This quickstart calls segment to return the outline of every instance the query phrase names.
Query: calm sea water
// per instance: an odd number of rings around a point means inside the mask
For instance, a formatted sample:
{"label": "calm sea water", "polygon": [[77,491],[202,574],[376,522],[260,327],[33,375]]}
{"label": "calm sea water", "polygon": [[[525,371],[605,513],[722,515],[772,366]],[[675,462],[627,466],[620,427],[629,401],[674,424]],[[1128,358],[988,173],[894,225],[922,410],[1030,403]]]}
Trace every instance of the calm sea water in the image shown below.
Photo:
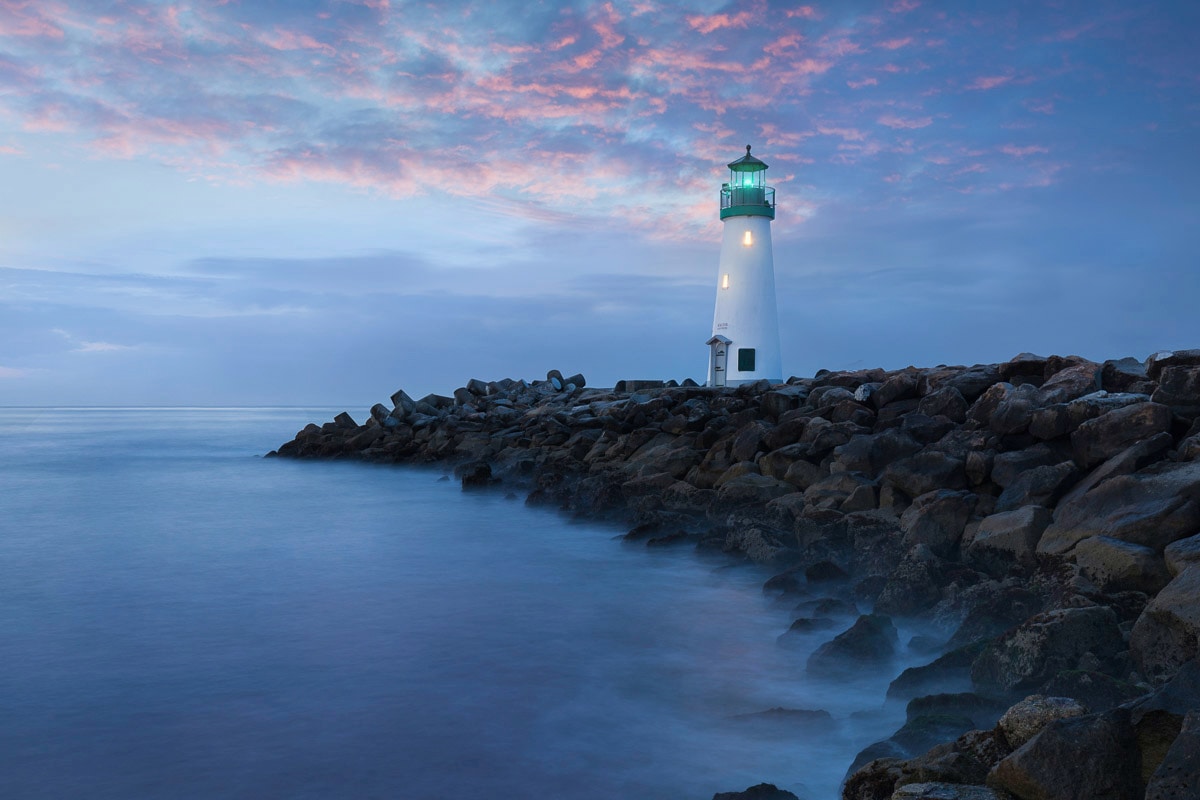
{"label": "calm sea water", "polygon": [[[888,676],[852,676],[833,684],[814,683],[802,671],[815,640],[795,652],[774,641],[795,615],[762,596],[763,573],[679,550],[659,552],[620,543],[613,527],[576,523],[496,493],[466,494],[436,471],[260,458],[310,421],[328,419],[337,409],[0,409],[0,798],[519,798],[699,800],[767,780],[810,800],[830,800],[855,752],[898,724],[899,709],[881,710]],[[730,718],[778,706],[831,711],[833,727],[767,729]]]}

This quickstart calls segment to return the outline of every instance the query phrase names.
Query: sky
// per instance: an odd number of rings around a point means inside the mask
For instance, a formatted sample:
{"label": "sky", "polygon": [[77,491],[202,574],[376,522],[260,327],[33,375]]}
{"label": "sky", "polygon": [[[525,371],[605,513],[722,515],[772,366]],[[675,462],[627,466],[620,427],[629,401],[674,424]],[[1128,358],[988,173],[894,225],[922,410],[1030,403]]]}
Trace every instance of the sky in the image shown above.
{"label": "sky", "polygon": [[1117,358],[1200,344],[1200,3],[1108,0],[811,2],[456,2],[261,0],[156,3],[133,0],[0,0],[0,405],[340,405],[362,409],[400,389],[447,394],[470,379],[541,378],[553,367],[603,387],[623,378],[705,378],[721,234],[718,193],[730,163],[752,144],[778,194],[773,239],[785,372],[999,362],[1024,351]]}

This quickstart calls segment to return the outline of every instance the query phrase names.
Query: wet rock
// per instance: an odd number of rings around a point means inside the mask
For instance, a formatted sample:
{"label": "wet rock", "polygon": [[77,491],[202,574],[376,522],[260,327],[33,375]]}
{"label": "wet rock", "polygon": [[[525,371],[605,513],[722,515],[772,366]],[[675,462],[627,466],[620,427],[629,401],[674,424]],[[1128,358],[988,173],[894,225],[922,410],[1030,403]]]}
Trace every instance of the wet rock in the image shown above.
{"label": "wet rock", "polygon": [[1038,546],[1038,553],[1063,554],[1073,548],[1078,541],[1088,537],[1102,535],[1150,547],[1158,550],[1178,539],[1195,534],[1200,528],[1200,506],[1192,498],[1200,494],[1200,463],[1164,463],[1153,465],[1135,474],[1110,478],[1083,495],[1056,508],[1054,523],[1047,529]]}
{"label": "wet rock", "polygon": [[740,792],[719,792],[714,794],[713,800],[800,800],[793,792],[780,789],[773,785],[764,782]]}
{"label": "wet rock", "polygon": [[971,666],[971,678],[977,685],[1007,691],[1017,691],[1034,689],[1062,670],[1077,669],[1086,653],[1094,658],[1109,659],[1125,647],[1115,612],[1106,607],[1092,607],[1060,609],[1036,615],[986,648]]}
{"label": "wet rock", "polygon": [[906,719],[910,721],[922,716],[942,715],[968,718],[973,728],[991,727],[1004,709],[1003,704],[999,704],[994,700],[972,692],[942,693],[922,696],[913,699],[906,705]]}
{"label": "wet rock", "polygon": [[1130,647],[1139,669],[1146,678],[1156,682],[1161,682],[1173,675],[1182,665],[1200,655],[1200,566],[1190,566],[1182,571],[1148,604],[1135,623],[1130,634]]}
{"label": "wet rock", "polygon": [[887,616],[873,614],[860,616],[853,626],[817,649],[807,661],[807,671],[811,674],[824,677],[833,677],[844,675],[847,671],[866,666],[882,666],[890,661],[898,644],[898,635],[891,621]]}
{"label": "wet rock", "polygon": [[806,645],[810,634],[832,630],[836,625],[834,620],[822,617],[802,617],[794,620],[788,630],[778,636],[776,640],[779,646],[789,649],[796,649]]}
{"label": "wet rock", "polygon": [[464,490],[484,488],[489,486],[497,481],[492,474],[491,466],[487,462],[478,461],[459,466],[455,470],[455,475],[461,479],[461,485]]}
{"label": "wet rock", "polygon": [[1010,390],[1006,391],[987,420],[990,427],[997,434],[1003,436],[1021,433],[1028,429],[1035,410],[1041,405],[1041,396],[1038,388],[1029,384],[1014,387]]}
{"label": "wet rock", "polygon": [[1172,419],[1171,408],[1156,402],[1147,402],[1123,407],[1082,423],[1070,436],[1076,460],[1084,469],[1088,469],[1122,452],[1135,443],[1170,430]]}
{"label": "wet rock", "polygon": [[945,557],[956,549],[966,523],[975,507],[976,495],[966,491],[937,490],[915,498],[912,505],[901,516],[900,527],[904,534],[904,546],[909,547],[918,544],[927,544],[935,554]]}
{"label": "wet rock", "polygon": [[893,375],[881,384],[879,388],[872,393],[872,401],[877,409],[881,409],[893,402],[904,400],[917,399],[919,395],[918,388],[918,377],[914,372],[902,371]]}
{"label": "wet rock", "polygon": [[949,367],[931,370],[924,373],[919,383],[919,393],[924,396],[945,387],[956,388],[968,403],[972,403],[977,399],[990,387],[1002,379],[997,365],[976,365],[968,368]]}
{"label": "wet rock", "polygon": [[1180,800],[1195,795],[1200,784],[1200,711],[1191,711],[1186,716],[1180,732],[1171,745],[1164,758],[1149,780],[1144,800]]}
{"label": "wet rock", "polygon": [[1097,536],[1081,540],[1073,550],[1073,557],[1086,576],[1103,592],[1138,591],[1153,595],[1166,585],[1170,579],[1163,559],[1154,549],[1103,536]]}
{"label": "wet rock", "polygon": [[1080,473],[1072,462],[1065,462],[1051,466],[1043,466],[1030,469],[1019,475],[1001,494],[996,502],[995,511],[1002,512],[1014,510],[1023,506],[1036,505],[1047,507],[1053,507],[1078,479]]}
{"label": "wet rock", "polygon": [[903,616],[910,616],[933,607],[942,597],[941,562],[929,546],[920,543],[912,547],[888,576],[887,582],[876,600],[876,609],[882,613]]}
{"label": "wet rock", "polygon": [[1089,710],[1076,700],[1070,698],[1039,695],[1032,695],[1010,707],[1000,718],[998,724],[1010,747],[1014,749],[1021,747],[1054,720],[1085,716]]}
{"label": "wet rock", "polygon": [[982,520],[972,533],[963,543],[963,557],[966,562],[992,574],[1004,575],[1014,566],[1030,567],[1034,564],[1036,547],[1041,536],[1052,520],[1051,512],[1044,507],[1032,505],[1013,510],[990,515]]}
{"label": "wet rock", "polygon": [[717,489],[716,502],[720,508],[731,508],[751,505],[764,506],[772,500],[795,491],[795,487],[790,483],[758,474],[749,473],[727,480]]}
{"label": "wet rock", "polygon": [[890,684],[887,693],[889,699],[899,698],[906,699],[934,692],[949,691],[959,687],[966,688],[970,685],[970,670],[973,663],[986,647],[986,642],[981,641],[965,645],[949,652],[926,665],[906,669]]}
{"label": "wet rock", "polygon": [[1142,795],[1143,787],[1140,777],[1139,752],[1127,709],[1117,709],[1101,714],[1054,721],[1020,748],[997,764],[988,777],[989,786],[1008,791],[1022,798],[1043,798],[1047,800],[1138,800]]}
{"label": "wet rock", "polygon": [[835,448],[831,469],[838,471],[859,472],[872,477],[878,476],[883,469],[893,462],[917,453],[921,448],[921,444],[903,431],[891,429],[880,433],[854,436],[845,444]]}

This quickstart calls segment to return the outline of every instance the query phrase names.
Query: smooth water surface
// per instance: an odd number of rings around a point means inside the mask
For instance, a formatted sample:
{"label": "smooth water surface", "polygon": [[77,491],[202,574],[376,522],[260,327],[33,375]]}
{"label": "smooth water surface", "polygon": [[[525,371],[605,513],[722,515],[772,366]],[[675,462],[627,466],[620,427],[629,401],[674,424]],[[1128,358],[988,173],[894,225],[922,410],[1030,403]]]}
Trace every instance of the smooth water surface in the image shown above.
{"label": "smooth water surface", "polygon": [[[554,511],[527,508],[503,491],[466,494],[436,471],[260,458],[310,421],[328,419],[337,409],[0,409],[0,798],[579,798],[698,799],[768,780],[809,800],[831,800],[854,753],[896,727],[899,710],[881,711],[888,676],[852,676],[832,686],[806,678],[803,663],[816,641],[796,652],[775,644],[794,614],[762,597],[762,572],[701,559],[686,548],[658,551],[622,544],[611,527],[570,522]],[[830,710],[833,726],[768,729],[730,717],[776,707]]]}

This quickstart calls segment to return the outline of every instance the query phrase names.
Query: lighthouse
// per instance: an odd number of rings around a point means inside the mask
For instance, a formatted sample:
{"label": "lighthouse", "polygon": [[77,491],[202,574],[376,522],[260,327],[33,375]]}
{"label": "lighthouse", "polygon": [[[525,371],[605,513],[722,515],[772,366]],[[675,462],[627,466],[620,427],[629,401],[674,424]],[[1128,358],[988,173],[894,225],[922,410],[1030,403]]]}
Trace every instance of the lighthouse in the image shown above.
{"label": "lighthouse", "polygon": [[708,386],[734,386],[766,379],[774,383],[782,383],[782,372],[770,224],[775,216],[775,189],[766,185],[767,164],[751,155],[751,145],[746,145],[746,155],[728,164],[730,180],[722,185],[720,196],[720,216],[723,226],[712,336],[706,343],[709,348]]}

